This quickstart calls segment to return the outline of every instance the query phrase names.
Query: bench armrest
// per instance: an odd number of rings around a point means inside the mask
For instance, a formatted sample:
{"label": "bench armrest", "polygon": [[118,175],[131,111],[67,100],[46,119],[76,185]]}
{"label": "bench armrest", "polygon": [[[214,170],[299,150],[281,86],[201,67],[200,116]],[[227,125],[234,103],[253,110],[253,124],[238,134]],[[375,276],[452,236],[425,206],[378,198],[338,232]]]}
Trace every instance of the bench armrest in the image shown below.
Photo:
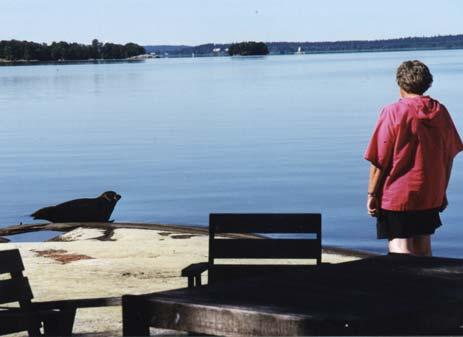
{"label": "bench armrest", "polygon": [[205,262],[201,263],[198,263],[192,264],[185,268],[181,271],[181,276],[185,276],[186,277],[190,276],[194,276],[202,274],[205,271],[209,269],[209,263]]}
{"label": "bench armrest", "polygon": [[121,305],[121,297],[108,297],[104,298],[77,299],[63,300],[50,301],[38,302],[33,302],[32,307],[36,310],[64,309],[90,308],[93,307],[116,306]]}
{"label": "bench armrest", "polygon": [[191,288],[202,285],[201,284],[201,274],[209,269],[209,263],[205,262],[201,263],[192,264],[181,271],[181,276],[188,277],[188,287]]}

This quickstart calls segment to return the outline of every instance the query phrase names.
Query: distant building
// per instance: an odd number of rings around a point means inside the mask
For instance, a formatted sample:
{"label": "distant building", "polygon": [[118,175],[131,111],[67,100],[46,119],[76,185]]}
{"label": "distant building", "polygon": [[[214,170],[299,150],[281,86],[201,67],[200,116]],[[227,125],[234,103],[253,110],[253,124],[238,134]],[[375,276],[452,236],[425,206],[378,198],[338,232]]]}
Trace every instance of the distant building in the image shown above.
{"label": "distant building", "polygon": [[301,46],[299,46],[297,52],[294,54],[299,55],[300,55],[304,54],[304,50],[303,52]]}
{"label": "distant building", "polygon": [[215,53],[220,53],[221,49],[222,48],[213,48],[212,52]]}

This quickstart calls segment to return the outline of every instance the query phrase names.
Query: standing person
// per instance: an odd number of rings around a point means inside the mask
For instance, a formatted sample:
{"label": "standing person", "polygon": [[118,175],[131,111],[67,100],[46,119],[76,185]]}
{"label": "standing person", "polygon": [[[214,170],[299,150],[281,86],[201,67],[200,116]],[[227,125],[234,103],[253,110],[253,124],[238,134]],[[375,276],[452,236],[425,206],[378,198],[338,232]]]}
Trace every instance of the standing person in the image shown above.
{"label": "standing person", "polygon": [[439,213],[447,207],[446,190],[449,182],[453,160],[457,153],[463,150],[463,144],[445,106],[428,96],[423,95],[432,84],[433,78],[427,66],[419,61],[405,61],[398,67],[396,77],[401,97],[398,101],[383,108],[365,154],[365,159],[371,162],[367,202],[367,210],[370,215],[377,217],[377,239],[387,239],[389,252],[427,256],[432,256],[430,237],[441,224]]}

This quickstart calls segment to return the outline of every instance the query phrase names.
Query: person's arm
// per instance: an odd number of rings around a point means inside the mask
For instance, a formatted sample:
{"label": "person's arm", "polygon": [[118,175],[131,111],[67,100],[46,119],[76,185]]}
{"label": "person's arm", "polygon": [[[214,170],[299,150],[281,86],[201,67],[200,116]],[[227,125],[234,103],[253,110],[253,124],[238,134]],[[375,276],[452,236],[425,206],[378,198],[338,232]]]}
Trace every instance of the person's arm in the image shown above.
{"label": "person's arm", "polygon": [[384,171],[377,167],[371,164],[370,168],[370,172],[368,186],[367,209],[369,215],[373,216],[377,216],[379,212],[379,200],[378,196],[382,181],[383,175],[384,175]]}
{"label": "person's arm", "polygon": [[388,106],[382,110],[366,151],[365,152],[364,158],[371,163],[370,170],[370,174],[368,186],[367,211],[371,216],[378,216],[380,207],[379,196],[383,182],[383,178],[391,168],[397,130],[399,126],[395,120],[393,109]]}
{"label": "person's arm", "polygon": [[[453,164],[453,160],[450,160],[447,166],[446,179],[445,191],[446,191],[450,180],[451,172]],[[442,212],[447,208],[448,204],[448,202],[446,192],[445,192],[443,201],[439,211]]]}
{"label": "person's arm", "polygon": [[445,189],[446,191],[450,180],[451,173],[453,165],[453,160],[454,159],[450,160],[447,166],[446,179],[446,185]]}

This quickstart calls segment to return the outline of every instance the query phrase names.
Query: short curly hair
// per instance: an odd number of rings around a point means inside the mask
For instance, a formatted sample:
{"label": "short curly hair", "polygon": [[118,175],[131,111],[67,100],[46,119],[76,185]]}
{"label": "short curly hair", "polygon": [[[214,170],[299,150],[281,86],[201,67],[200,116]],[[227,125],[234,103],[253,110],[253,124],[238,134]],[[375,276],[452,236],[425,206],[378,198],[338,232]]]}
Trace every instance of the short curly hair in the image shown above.
{"label": "short curly hair", "polygon": [[411,61],[405,61],[398,67],[396,75],[397,84],[401,88],[408,93],[411,93],[421,95],[427,90],[431,87],[433,81],[433,77],[428,68],[425,64],[417,60]]}

